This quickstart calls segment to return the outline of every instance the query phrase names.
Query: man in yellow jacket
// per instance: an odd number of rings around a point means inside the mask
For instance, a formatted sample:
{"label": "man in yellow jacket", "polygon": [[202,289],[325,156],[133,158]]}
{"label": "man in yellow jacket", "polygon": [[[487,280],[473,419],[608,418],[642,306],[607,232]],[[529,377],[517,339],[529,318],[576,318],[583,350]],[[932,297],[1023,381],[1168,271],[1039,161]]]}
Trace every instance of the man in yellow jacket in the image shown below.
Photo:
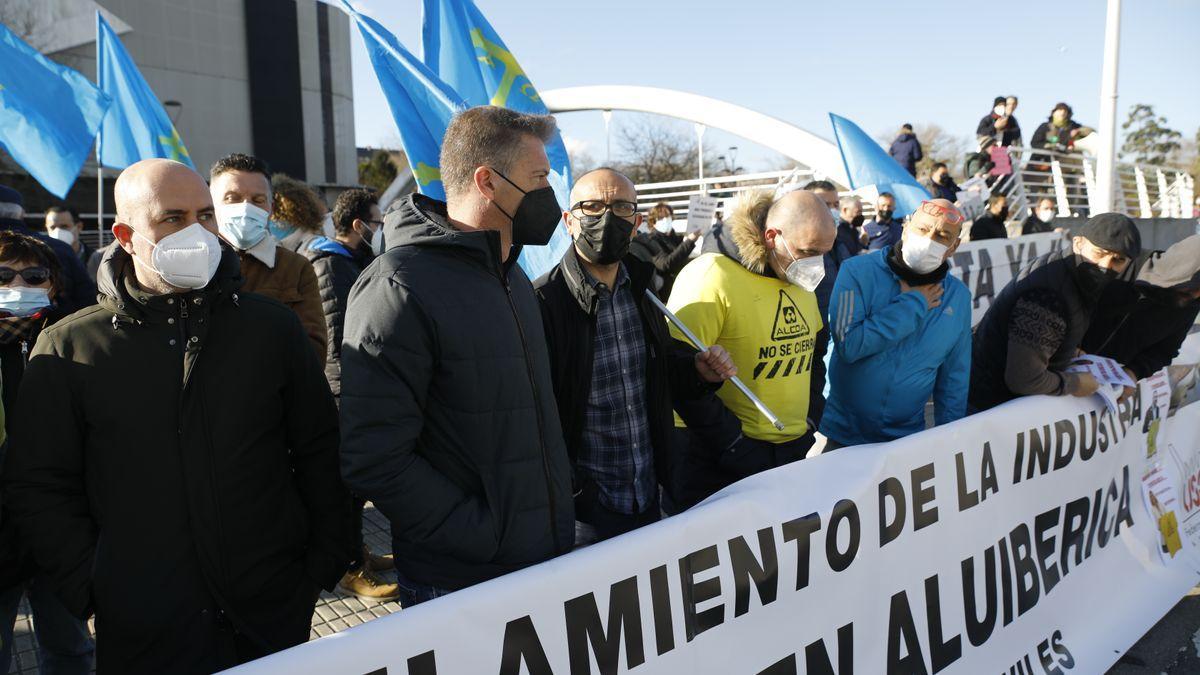
{"label": "man in yellow jacket", "polygon": [[731,385],[721,386],[715,398],[682,412],[690,429],[677,417],[673,486],[668,495],[675,511],[689,507],[722,487],[749,475],[803,458],[812,445],[815,425],[809,421],[809,398],[820,395],[824,385],[824,327],[814,290],[824,276],[823,255],[833,247],[837,230],[829,209],[816,195],[806,191],[791,192],[777,199],[771,191],[744,194],[726,221],[740,257],[708,252],[690,263],[679,273],[667,306],[707,345],[720,345],[729,352],[744,382],[780,419],[785,428],[777,430],[744,395]]}

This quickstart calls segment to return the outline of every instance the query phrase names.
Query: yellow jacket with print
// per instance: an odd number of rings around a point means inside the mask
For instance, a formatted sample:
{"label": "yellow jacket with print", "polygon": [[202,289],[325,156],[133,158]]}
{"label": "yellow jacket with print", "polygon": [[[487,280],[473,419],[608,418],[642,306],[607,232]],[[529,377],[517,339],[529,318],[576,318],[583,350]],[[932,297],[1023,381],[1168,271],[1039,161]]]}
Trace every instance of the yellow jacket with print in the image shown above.
{"label": "yellow jacket with print", "polygon": [[[740,260],[718,253],[707,253],[692,261],[678,275],[667,306],[705,343],[720,345],[729,352],[744,383],[780,418],[786,428],[777,431],[748,399],[730,384],[723,385],[716,394],[741,422],[744,436],[773,443],[792,441],[809,431],[810,399],[816,412],[823,408],[824,366],[821,361],[825,350],[824,327],[815,294],[775,277],[766,259],[769,253],[750,222],[731,219],[731,234],[739,249]],[[686,339],[672,326],[673,335],[682,341]],[[684,426],[678,416],[675,424]]]}

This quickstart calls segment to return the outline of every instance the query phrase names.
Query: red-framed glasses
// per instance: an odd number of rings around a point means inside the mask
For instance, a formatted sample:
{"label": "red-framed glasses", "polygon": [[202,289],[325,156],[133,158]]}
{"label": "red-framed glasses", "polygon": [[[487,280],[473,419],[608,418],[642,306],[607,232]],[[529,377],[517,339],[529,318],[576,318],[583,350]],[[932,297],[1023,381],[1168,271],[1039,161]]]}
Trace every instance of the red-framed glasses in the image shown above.
{"label": "red-framed glasses", "polygon": [[930,216],[945,218],[950,224],[955,225],[962,223],[964,221],[964,217],[958,209],[952,206],[944,206],[927,200],[923,200],[918,210]]}

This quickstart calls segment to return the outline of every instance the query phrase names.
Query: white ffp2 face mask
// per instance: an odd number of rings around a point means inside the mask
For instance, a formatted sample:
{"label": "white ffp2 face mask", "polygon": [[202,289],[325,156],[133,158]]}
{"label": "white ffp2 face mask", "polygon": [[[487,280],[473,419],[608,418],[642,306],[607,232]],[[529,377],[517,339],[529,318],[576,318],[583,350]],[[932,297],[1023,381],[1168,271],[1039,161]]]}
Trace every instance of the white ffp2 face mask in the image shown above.
{"label": "white ffp2 face mask", "polygon": [[791,252],[790,246],[781,236],[776,239],[783,242],[784,246],[792,260],[785,269],[785,274],[787,281],[809,292],[814,291],[824,278],[825,274],[824,257],[820,255],[797,259]]}
{"label": "white ffp2 face mask", "polygon": [[170,286],[193,290],[205,287],[211,280],[220,263],[221,251],[218,238],[197,222],[154,243],[135,231],[134,235],[141,238],[154,248],[150,264],[142,262],[137,256],[133,256],[135,263],[142,264],[159,275]]}
{"label": "white ffp2 face mask", "polygon": [[76,239],[75,233],[71,229],[63,228],[53,228],[48,233],[50,237],[57,239],[69,245],[73,245]]}
{"label": "white ffp2 face mask", "polygon": [[920,274],[927,274],[937,269],[943,262],[949,247],[934,241],[929,237],[913,234],[905,234],[902,241],[902,259],[909,268]]}

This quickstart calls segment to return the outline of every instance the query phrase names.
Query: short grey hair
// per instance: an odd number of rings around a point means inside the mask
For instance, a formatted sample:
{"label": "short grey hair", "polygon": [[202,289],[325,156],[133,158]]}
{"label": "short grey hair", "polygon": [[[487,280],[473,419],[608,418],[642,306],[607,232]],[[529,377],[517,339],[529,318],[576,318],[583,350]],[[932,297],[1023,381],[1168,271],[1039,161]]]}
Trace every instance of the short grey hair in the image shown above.
{"label": "short grey hair", "polygon": [[546,144],[557,130],[554,118],[548,115],[531,115],[493,106],[479,106],[457,113],[451,122],[444,137],[439,160],[441,177],[447,197],[463,195],[473,183],[474,171],[481,166],[487,166],[506,173],[511,169],[520,143],[526,136],[531,136]]}
{"label": "short grey hair", "polygon": [[839,198],[839,207],[843,209],[851,207],[855,205],[860,205],[861,201],[859,197],[855,195],[846,195]]}

